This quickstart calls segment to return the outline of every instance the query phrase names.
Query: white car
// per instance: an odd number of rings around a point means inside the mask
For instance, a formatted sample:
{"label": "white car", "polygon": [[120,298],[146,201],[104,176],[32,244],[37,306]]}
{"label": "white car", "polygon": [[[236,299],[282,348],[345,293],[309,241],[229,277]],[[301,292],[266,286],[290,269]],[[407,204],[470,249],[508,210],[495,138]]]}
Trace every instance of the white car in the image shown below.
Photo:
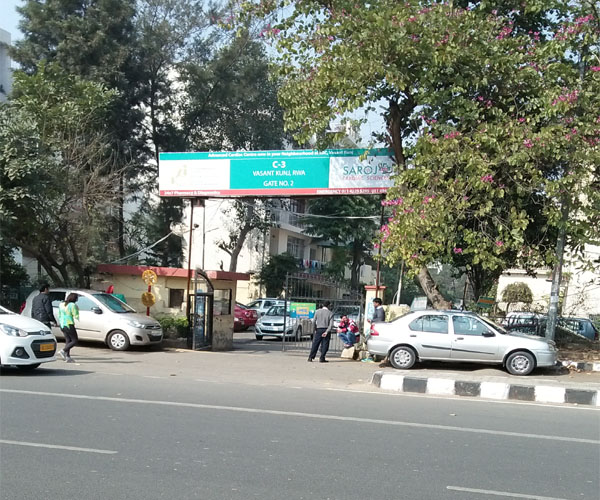
{"label": "white car", "polygon": [[[114,350],[126,350],[132,345],[154,345],[162,343],[163,335],[160,323],[151,317],[138,313],[132,308],[111,294],[92,290],[59,288],[51,288],[49,294],[52,304],[55,318],[58,319],[58,306],[72,292],[78,295],[77,305],[79,309],[79,318],[75,324],[79,339],[87,341],[98,341],[103,342]],[[27,297],[25,306],[21,315],[31,317],[33,298],[40,292],[34,291]],[[60,339],[65,337],[59,328],[54,327],[54,333]]]}
{"label": "white car", "polygon": [[555,365],[557,360],[557,350],[554,342],[543,338],[517,333],[509,333],[503,328],[473,313],[460,311],[421,310],[409,313],[390,322],[372,324],[367,339],[367,348],[370,353],[387,357],[394,368],[401,369],[410,369],[417,361],[426,360],[496,364],[504,366],[512,375],[528,375],[537,367],[550,367]]}
{"label": "white car", "polygon": [[44,324],[36,320],[16,314],[1,306],[0,307],[0,365],[4,366],[13,365],[22,370],[32,370],[46,362],[55,361],[55,356],[57,345],[55,337]]}
{"label": "white car", "polygon": [[261,298],[249,303],[246,307],[249,309],[255,309],[259,317],[265,315],[270,308],[274,306],[285,306],[285,300],[273,298]]}
{"label": "white car", "polygon": [[255,336],[257,340],[261,340],[266,336],[282,338],[285,330],[285,336],[299,340],[301,340],[304,334],[301,322],[296,318],[290,317],[290,312],[285,310],[285,306],[279,306],[277,305],[270,308],[264,315],[260,317],[255,325]]}

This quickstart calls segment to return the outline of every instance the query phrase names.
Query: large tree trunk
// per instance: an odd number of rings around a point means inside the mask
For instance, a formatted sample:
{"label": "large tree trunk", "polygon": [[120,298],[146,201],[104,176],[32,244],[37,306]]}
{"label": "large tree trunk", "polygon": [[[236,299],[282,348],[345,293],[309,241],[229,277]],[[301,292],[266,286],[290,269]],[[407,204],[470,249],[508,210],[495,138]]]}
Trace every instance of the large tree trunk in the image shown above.
{"label": "large tree trunk", "polygon": [[445,299],[440,292],[427,267],[422,267],[417,276],[422,289],[425,293],[435,309],[451,309],[453,304]]}
{"label": "large tree trunk", "polygon": [[363,246],[362,241],[356,240],[353,241],[352,250],[351,277],[350,286],[352,290],[356,290],[359,288],[360,266],[361,265],[362,249]]}

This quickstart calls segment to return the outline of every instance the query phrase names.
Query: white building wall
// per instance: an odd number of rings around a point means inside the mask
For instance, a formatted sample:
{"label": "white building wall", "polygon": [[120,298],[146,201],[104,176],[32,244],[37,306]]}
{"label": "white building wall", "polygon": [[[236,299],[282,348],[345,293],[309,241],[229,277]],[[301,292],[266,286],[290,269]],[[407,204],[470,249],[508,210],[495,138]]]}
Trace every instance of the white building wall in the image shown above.
{"label": "white building wall", "polygon": [[0,102],[6,100],[7,96],[12,91],[12,79],[11,60],[8,53],[8,48],[11,44],[11,37],[10,33],[0,28],[0,88],[1,86],[0,95]]}
{"label": "white building wall", "polygon": [[[563,268],[563,281],[561,285],[561,292],[563,296],[562,316],[587,317],[591,315],[600,315],[600,246],[588,245],[585,250],[584,261],[595,267],[588,269],[581,269],[581,262],[567,259]],[[521,282],[526,283],[532,291],[533,299],[530,309],[534,311],[547,312],[550,297],[552,272],[548,270],[540,270],[535,277],[526,275],[523,270],[512,269],[507,271],[500,277],[498,286],[497,301],[504,311],[507,305],[501,301],[503,291],[510,283]],[[511,304],[511,310],[520,310],[525,306],[522,304]]]}

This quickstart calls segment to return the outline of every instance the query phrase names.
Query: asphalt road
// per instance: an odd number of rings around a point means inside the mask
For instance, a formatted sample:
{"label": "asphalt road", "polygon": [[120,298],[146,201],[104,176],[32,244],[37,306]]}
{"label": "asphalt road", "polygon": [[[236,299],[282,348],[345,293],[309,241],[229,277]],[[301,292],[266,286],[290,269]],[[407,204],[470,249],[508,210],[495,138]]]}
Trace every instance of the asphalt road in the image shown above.
{"label": "asphalt road", "polygon": [[[0,381],[0,493],[2,500],[49,499],[275,499],[469,499],[487,498],[598,499],[600,460],[600,412],[592,408],[382,394],[358,383],[347,385],[285,384],[285,378],[273,377],[272,383],[258,382],[248,375],[258,358],[250,353],[222,354],[220,365],[211,365],[210,378],[201,368],[215,357],[208,353],[149,352],[113,353],[105,349],[79,349],[80,364],[53,363],[28,374],[5,369]],[[311,380],[323,378],[336,369],[336,363],[312,366],[300,357],[285,358],[291,376],[295,369],[310,370]]]}

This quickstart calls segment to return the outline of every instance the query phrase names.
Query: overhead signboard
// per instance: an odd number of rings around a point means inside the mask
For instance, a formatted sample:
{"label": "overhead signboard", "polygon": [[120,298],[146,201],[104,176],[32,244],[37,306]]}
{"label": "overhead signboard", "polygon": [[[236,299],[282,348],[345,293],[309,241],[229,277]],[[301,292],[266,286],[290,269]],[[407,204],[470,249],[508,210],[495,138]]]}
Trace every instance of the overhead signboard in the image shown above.
{"label": "overhead signboard", "polygon": [[385,193],[392,185],[393,162],[387,149],[338,149],[325,151],[309,150],[175,153],[159,153],[159,196],[168,197],[295,196],[320,195],[370,194]]}

